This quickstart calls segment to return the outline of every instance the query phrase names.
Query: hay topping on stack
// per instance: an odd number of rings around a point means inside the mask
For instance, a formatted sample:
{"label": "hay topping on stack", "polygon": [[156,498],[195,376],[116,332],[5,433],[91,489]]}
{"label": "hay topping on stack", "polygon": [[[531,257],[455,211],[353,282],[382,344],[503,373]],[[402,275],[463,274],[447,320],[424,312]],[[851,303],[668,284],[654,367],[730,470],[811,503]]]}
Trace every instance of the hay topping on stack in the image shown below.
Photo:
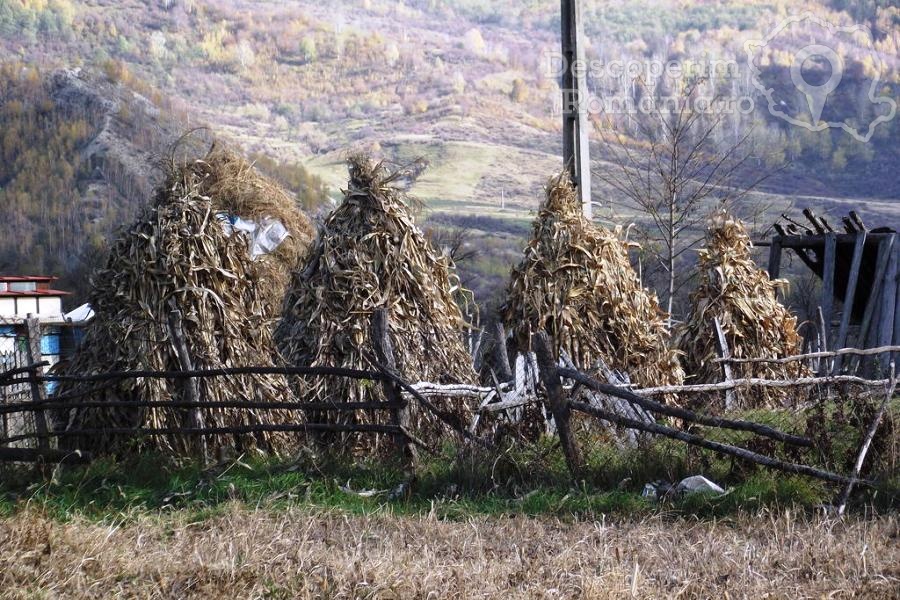
{"label": "hay topping on stack", "polygon": [[260,175],[254,167],[239,154],[221,145],[215,145],[206,157],[180,166],[181,179],[190,178],[196,186],[196,194],[210,199],[221,220],[227,218],[240,224],[255,226],[258,232],[252,232],[256,239],[265,239],[262,229],[267,226],[286,230],[287,237],[264,241],[275,248],[270,252],[256,244],[251,246],[251,257],[256,262],[255,269],[262,284],[260,291],[265,293],[268,318],[279,318],[283,301],[294,268],[306,255],[313,242],[316,230],[304,213],[299,210],[297,201],[277,183]]}

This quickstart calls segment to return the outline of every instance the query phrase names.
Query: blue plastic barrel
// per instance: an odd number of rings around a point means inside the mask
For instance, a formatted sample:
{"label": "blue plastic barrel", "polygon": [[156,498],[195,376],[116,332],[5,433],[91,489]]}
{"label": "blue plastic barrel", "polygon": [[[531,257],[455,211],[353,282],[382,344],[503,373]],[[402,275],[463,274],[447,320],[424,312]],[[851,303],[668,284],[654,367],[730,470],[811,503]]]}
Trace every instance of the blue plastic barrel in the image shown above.
{"label": "blue plastic barrel", "polygon": [[60,337],[61,335],[60,328],[56,327],[51,327],[46,329],[41,338],[41,351],[42,355],[60,355]]}

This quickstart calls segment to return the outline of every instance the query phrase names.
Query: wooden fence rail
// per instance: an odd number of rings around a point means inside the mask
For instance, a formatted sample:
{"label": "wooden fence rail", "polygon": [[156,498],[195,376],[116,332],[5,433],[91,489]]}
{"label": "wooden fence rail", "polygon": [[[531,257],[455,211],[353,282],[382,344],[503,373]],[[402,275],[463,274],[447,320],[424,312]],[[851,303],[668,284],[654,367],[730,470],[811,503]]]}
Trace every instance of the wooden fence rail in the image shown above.
{"label": "wooden fence rail", "polygon": [[[36,440],[40,448],[0,448],[0,461],[83,462],[90,454],[58,451],[49,447],[49,439],[80,437],[103,434],[141,437],[171,435],[197,436],[199,441],[210,435],[242,434],[264,432],[338,432],[386,434],[394,439],[413,469],[416,461],[416,446],[433,451],[410,431],[410,398],[462,436],[482,443],[456,421],[428,400],[427,395],[469,396],[494,390],[470,385],[409,384],[396,373],[386,310],[374,312],[371,328],[375,370],[367,370],[333,367],[254,366],[208,369],[194,369],[187,344],[180,344],[179,355],[180,370],[150,370],[118,371],[80,375],[47,375],[40,372],[47,363],[37,363],[0,374],[0,388],[28,384],[33,392],[32,401],[0,405],[0,416],[15,413],[31,413],[38,420],[45,418],[46,411],[82,408],[184,408],[188,416],[183,426],[162,428],[126,427],[97,429],[71,429],[53,431],[39,426],[36,431],[0,438],[0,445]],[[233,400],[207,401],[200,399],[196,383],[199,379],[234,375],[332,376],[382,383],[387,402],[261,402]],[[264,410],[293,410],[327,412],[388,411],[391,415],[391,425],[312,423],[284,424],[259,424],[229,427],[209,427],[203,425],[201,409],[226,408]],[[114,386],[118,382],[139,378],[185,381],[186,400],[157,401],[147,400],[91,400],[90,396]],[[104,385],[47,398],[43,397],[43,384],[48,382],[100,383]],[[174,310],[169,324],[174,338],[180,338],[180,318]],[[202,456],[207,454],[200,441]]]}
{"label": "wooden fence rail", "polygon": [[[410,432],[410,399],[464,439],[491,448],[494,444],[479,436],[455,415],[436,406],[428,396],[496,396],[501,402],[481,407],[486,411],[515,407],[536,401],[538,397],[506,401],[499,384],[491,388],[467,385],[410,384],[396,372],[386,312],[378,310],[373,317],[371,332],[374,353],[371,370],[330,367],[244,367],[209,369],[193,369],[185,351],[181,371],[122,371],[75,376],[43,375],[41,363],[0,374],[0,387],[29,384],[35,389],[50,381],[108,384],[74,393],[72,397],[35,397],[32,402],[20,402],[0,406],[0,416],[18,412],[45,415],[45,411],[78,408],[179,408],[199,416],[201,409],[226,408],[261,410],[342,411],[389,411],[390,425],[313,423],[263,424],[228,427],[205,427],[199,419],[186,420],[184,426],[157,428],[132,427],[54,431],[42,428],[34,432],[0,438],[0,446],[29,440],[38,442],[39,448],[0,448],[0,460],[60,462],[85,462],[91,454],[50,449],[48,440],[106,434],[140,437],[174,435],[204,436],[266,432],[352,432],[391,435],[413,469],[416,463],[416,448],[432,449]],[[573,410],[624,428],[673,439],[767,467],[844,485],[849,490],[853,485],[873,483],[859,478],[859,465],[847,476],[806,465],[784,461],[719,441],[714,441],[663,423],[640,421],[589,402],[579,401],[574,393],[581,387],[605,396],[616,398],[659,419],[670,418],[709,427],[747,432],[790,445],[809,448],[814,446],[813,440],[759,423],[701,414],[650,399],[650,395],[735,389],[748,386],[785,387],[845,383],[894,389],[896,379],[870,381],[859,377],[835,375],[784,380],[736,379],[718,384],[675,386],[641,389],[604,383],[570,365],[562,367],[552,352],[548,339],[543,333],[535,335],[533,342],[548,411],[552,414],[568,468],[574,477],[580,477],[584,468],[582,454],[569,425]],[[85,397],[126,379],[149,378],[184,381],[234,375],[334,376],[381,383],[387,402],[298,402],[204,401],[189,392],[186,400],[159,401],[93,400]],[[776,359],[767,362],[785,362],[849,354],[868,355],[900,351],[898,345],[864,350],[847,349]],[[759,359],[725,358],[721,363],[764,362]],[[563,381],[574,382],[574,387],[564,387]]]}
{"label": "wooden fence rail", "polygon": [[[383,381],[388,377],[379,371],[332,367],[299,367],[285,366],[271,367],[250,366],[240,367],[166,371],[156,370],[144,370],[122,371],[73,376],[59,375],[32,375],[7,380],[4,385],[27,383],[68,382],[102,382],[117,381],[140,378],[173,380],[238,375],[274,375],[297,376],[330,376],[375,381]],[[0,377],[1,382],[7,374],[3,373]]]}
{"label": "wooden fence rail", "polygon": [[713,416],[701,415],[689,410],[656,402],[624,388],[602,383],[593,378],[578,371],[570,369],[557,369],[557,376],[570,379],[597,392],[623,399],[655,414],[675,418],[708,426],[749,432],[785,443],[805,447],[812,447],[813,443],[811,439],[786,433],[765,425],[747,421],[735,420]]}
{"label": "wooden fence rail", "polygon": [[714,358],[712,362],[737,364],[746,363],[761,363],[784,364],[812,359],[823,358],[830,358],[847,355],[864,356],[868,356],[891,353],[900,352],[900,346],[890,345],[864,349],[850,348],[845,348],[833,351],[822,351],[779,358],[762,358],[756,357],[750,358],[720,357]]}
{"label": "wooden fence rail", "polygon": [[[622,399],[646,410],[657,416],[672,417],[714,427],[746,431],[786,443],[809,447],[813,446],[812,440],[783,432],[761,424],[701,415],[679,408],[658,403],[623,387],[603,383],[575,369],[557,367],[558,363],[549,352],[549,342],[545,333],[534,335],[533,344],[540,358],[541,377],[548,389],[548,407],[553,413],[564,454],[573,479],[579,477],[582,467],[579,448],[570,428],[568,421],[573,410],[625,428],[662,436],[770,468],[811,477],[843,485],[849,490],[854,485],[873,485],[872,481],[859,478],[859,467],[849,476],[802,464],[781,460],[729,444],[707,439],[699,435],[658,423],[639,421],[595,405],[564,396],[562,380],[568,379],[595,392]],[[891,399],[897,382],[893,378],[887,382],[887,398]],[[877,428],[877,420],[869,429]],[[824,378],[835,381],[840,377]]]}
{"label": "wooden fence rail", "polygon": [[402,433],[402,429],[393,425],[362,424],[301,423],[299,424],[259,424],[228,427],[167,427],[159,428],[125,427],[72,429],[42,433],[31,433],[13,436],[0,440],[0,443],[12,443],[29,440],[71,437],[81,437],[104,434],[122,436],[147,437],[169,435],[199,436],[260,433],[304,433],[317,431],[321,432],[378,433],[394,435]]}

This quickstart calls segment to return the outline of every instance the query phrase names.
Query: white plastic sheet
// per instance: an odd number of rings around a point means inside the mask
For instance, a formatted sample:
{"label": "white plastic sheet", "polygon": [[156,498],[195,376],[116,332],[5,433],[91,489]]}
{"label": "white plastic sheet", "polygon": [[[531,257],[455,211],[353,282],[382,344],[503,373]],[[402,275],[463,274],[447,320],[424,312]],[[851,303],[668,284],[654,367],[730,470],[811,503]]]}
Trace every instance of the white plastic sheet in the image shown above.
{"label": "white plastic sheet", "polygon": [[255,260],[262,256],[272,253],[291,235],[280,220],[266,216],[258,222],[246,220],[240,217],[219,213],[218,217],[226,234],[230,236],[239,231],[248,238],[251,258]]}

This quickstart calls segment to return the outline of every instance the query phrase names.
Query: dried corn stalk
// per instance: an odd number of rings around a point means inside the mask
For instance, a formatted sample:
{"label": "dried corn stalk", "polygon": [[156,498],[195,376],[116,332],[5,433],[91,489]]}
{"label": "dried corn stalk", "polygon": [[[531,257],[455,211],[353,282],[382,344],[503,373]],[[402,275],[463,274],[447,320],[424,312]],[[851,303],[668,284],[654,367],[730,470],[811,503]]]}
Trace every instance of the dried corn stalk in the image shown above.
{"label": "dried corn stalk", "polygon": [[682,383],[683,375],[676,353],[667,347],[668,335],[665,318],[654,295],[643,288],[628,258],[627,245],[618,234],[588,221],[583,215],[574,187],[565,172],[549,181],[546,200],[533,227],[533,235],[522,262],[513,270],[506,303],[502,309],[503,320],[515,337],[520,349],[530,349],[531,335],[539,331],[547,332],[556,350],[565,350],[576,364],[588,369],[601,360],[610,368],[627,373],[632,383],[642,386],[675,385]]}
{"label": "dried corn stalk", "polygon": [[[382,164],[373,164],[368,158],[358,155],[349,158],[349,188],[341,205],[326,219],[310,259],[296,272],[277,334],[280,349],[287,361],[295,365],[371,368],[373,356],[369,324],[375,308],[387,308],[397,369],[410,382],[474,383],[476,378],[471,359],[462,342],[462,332],[466,325],[457,301],[462,291],[449,258],[437,252],[415,225],[403,193],[393,184],[403,173],[389,174]],[[384,401],[380,386],[329,377],[298,378],[297,395],[310,401],[349,402]],[[384,411],[363,414],[337,413],[312,415],[316,421],[386,423],[389,415]],[[437,401],[442,408],[467,423],[471,411],[463,399]],[[420,434],[426,437],[438,431],[431,419],[420,413],[413,420]]]}
{"label": "dried corn stalk", "polygon": [[[281,310],[275,299],[284,297],[286,261],[306,251],[311,226],[285,193],[251,169],[242,159],[227,151],[213,150],[205,159],[169,167],[164,185],[157,192],[155,201],[112,246],[106,266],[93,273],[91,303],[96,315],[87,329],[83,345],[66,370],[68,376],[131,370],[179,370],[180,364],[169,332],[168,317],[173,305],[181,311],[188,349],[195,369],[274,365],[273,321]],[[153,428],[183,427],[191,421],[187,409],[157,408],[83,408],[65,415],[70,429]],[[278,376],[233,376],[200,379],[200,398],[205,401],[243,400],[263,402],[284,400],[292,395],[286,378]],[[143,379],[122,381],[98,391],[96,382],[61,385],[60,394],[87,392],[86,400],[151,401],[186,400],[182,380]],[[238,213],[243,217],[274,216],[282,220],[292,234],[279,254],[252,261],[246,236],[226,233],[216,215],[222,211]],[[302,422],[302,413],[237,409],[205,409],[199,412],[205,427],[237,427],[254,424]],[[192,452],[192,438],[173,435],[136,442],[133,438],[108,435],[75,439],[73,445],[103,451],[119,451],[137,444],[183,455]],[[259,433],[255,434],[207,436],[208,446],[277,451],[294,445],[292,435]]]}
{"label": "dried corn stalk", "polygon": [[[803,343],[797,332],[796,318],[776,299],[777,287],[787,284],[784,280],[770,280],[767,273],[756,266],[751,255],[752,243],[742,222],[722,211],[711,217],[708,224],[706,248],[699,251],[699,287],[691,296],[691,311],[689,317],[676,333],[677,343],[684,355],[683,361],[690,383],[710,383],[722,381],[722,365],[713,361],[718,355],[714,319],[719,318],[732,358],[777,358],[798,354]],[[809,373],[802,364],[743,363],[732,365],[733,377],[793,378]],[[744,408],[780,405],[789,398],[789,391],[765,387],[740,396]],[[718,409],[722,401],[721,395],[708,395],[701,401]]]}

